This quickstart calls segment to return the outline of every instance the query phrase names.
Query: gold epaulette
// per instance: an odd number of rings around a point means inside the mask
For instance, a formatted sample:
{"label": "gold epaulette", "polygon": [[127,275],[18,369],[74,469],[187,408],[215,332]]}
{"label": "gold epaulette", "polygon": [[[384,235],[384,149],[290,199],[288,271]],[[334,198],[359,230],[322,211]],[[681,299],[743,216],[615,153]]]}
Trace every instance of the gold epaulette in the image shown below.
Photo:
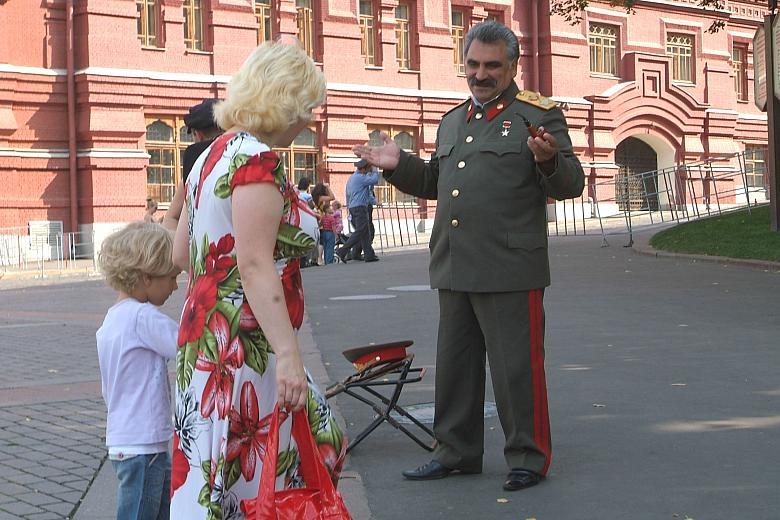
{"label": "gold epaulette", "polygon": [[549,98],[542,96],[538,93],[524,90],[520,90],[516,96],[516,100],[530,104],[544,110],[549,110],[559,105],[559,103]]}

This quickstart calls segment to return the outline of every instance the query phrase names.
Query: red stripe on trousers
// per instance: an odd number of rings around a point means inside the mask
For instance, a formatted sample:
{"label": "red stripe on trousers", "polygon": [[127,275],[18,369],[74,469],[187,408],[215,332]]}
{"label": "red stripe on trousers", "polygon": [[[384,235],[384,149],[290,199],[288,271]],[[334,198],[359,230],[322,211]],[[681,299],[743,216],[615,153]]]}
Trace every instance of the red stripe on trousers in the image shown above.
{"label": "red stripe on trousers", "polygon": [[546,475],[550,461],[549,424],[543,348],[543,329],[542,324],[543,310],[540,290],[530,290],[529,295],[529,312],[531,348],[532,380],[534,407],[533,411],[534,417],[534,439],[537,446],[545,456],[545,464],[540,474]]}

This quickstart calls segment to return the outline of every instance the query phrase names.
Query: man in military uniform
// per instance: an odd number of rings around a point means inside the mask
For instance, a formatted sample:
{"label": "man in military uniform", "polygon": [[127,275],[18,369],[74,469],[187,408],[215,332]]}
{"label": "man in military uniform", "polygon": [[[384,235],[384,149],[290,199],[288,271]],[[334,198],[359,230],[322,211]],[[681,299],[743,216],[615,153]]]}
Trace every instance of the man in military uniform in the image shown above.
{"label": "man in military uniform", "polygon": [[572,149],[565,118],[555,102],[537,94],[519,90],[514,81],[519,53],[517,38],[511,30],[493,21],[474,25],[465,38],[465,69],[472,97],[446,114],[439,125],[435,152],[428,163],[399,149],[386,135],[381,146],[356,145],[355,154],[382,168],[385,179],[406,193],[438,201],[430,246],[430,285],[438,290],[440,309],[435,384],[436,396],[434,429],[438,443],[431,462],[402,474],[409,480],[426,480],[447,477],[451,472],[478,473],[482,470],[484,432],[485,358],[489,359],[496,404],[506,440],[504,452],[510,471],[503,488],[514,491],[535,485],[547,474],[551,453],[544,364],[544,329],[543,292],[550,282],[548,261],[546,210],[548,196],[559,200],[580,196],[584,186],[584,172]]}

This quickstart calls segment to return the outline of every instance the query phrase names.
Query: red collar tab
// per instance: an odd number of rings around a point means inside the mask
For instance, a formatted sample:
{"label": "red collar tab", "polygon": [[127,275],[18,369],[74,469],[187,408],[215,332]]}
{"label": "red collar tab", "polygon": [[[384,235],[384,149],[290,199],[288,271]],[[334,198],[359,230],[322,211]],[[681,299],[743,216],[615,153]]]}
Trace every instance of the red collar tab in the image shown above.
{"label": "red collar tab", "polygon": [[507,107],[510,104],[501,97],[491,106],[487,109],[485,113],[488,120],[491,121]]}
{"label": "red collar tab", "polygon": [[471,119],[474,113],[474,107],[473,103],[470,102],[468,108],[466,118],[468,123]]}

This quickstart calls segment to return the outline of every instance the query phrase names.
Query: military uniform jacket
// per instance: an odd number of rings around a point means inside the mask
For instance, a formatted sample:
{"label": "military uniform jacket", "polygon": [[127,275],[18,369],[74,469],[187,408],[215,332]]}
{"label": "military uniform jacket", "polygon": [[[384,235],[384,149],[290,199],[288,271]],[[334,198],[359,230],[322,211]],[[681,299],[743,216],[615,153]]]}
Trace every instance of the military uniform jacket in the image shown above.
{"label": "military uniform jacket", "polygon": [[[471,292],[500,292],[529,290],[548,286],[550,281],[547,241],[546,205],[548,196],[559,200],[581,196],[584,185],[583,169],[573,152],[565,118],[555,102],[536,94],[519,91],[514,81],[500,97],[480,109],[468,101],[445,114],[438,130],[435,152],[428,163],[402,151],[398,167],[383,172],[385,179],[404,192],[418,197],[438,200],[430,245],[430,280],[432,288]],[[523,117],[538,127],[542,126],[556,138],[559,148],[553,173],[545,174],[537,164],[527,144],[528,132]]]}

